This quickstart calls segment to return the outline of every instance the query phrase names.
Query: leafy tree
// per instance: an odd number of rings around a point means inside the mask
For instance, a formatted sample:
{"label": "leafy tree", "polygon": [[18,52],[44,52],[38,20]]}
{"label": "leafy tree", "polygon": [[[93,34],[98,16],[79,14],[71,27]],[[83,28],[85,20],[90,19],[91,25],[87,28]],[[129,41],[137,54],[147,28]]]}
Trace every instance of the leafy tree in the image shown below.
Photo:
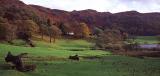
{"label": "leafy tree", "polygon": [[51,34],[52,29],[51,28],[52,24],[50,19],[47,19],[47,24],[48,32],[50,39],[50,44],[52,41],[52,34],[51,36],[52,32]]}
{"label": "leafy tree", "polygon": [[[55,42],[56,41],[56,37],[57,39],[61,34],[61,30],[57,27],[53,25],[50,27],[49,26],[50,38],[53,39],[51,38],[55,39],[52,41]],[[52,42],[51,40],[49,41]]]}
{"label": "leafy tree", "polygon": [[37,32],[39,29],[38,25],[34,22],[31,20],[18,20],[16,21],[15,22],[16,26],[17,24],[17,33],[18,37],[22,39],[27,40],[32,37],[33,34],[37,33]]}
{"label": "leafy tree", "polygon": [[44,18],[41,18],[37,16],[35,16],[34,15],[33,20],[39,27],[39,33],[41,33],[41,38],[43,39],[44,34],[46,33],[47,28],[47,24]]}
{"label": "leafy tree", "polygon": [[86,23],[80,23],[82,35],[83,38],[87,38],[90,37],[91,32],[89,28]]}
{"label": "leafy tree", "polygon": [[15,26],[11,24],[5,19],[1,17],[0,18],[0,39],[5,39],[5,40],[10,42],[11,41],[16,38],[15,31],[16,33],[16,26]]}
{"label": "leafy tree", "polygon": [[40,24],[40,29],[39,27],[40,31],[42,40],[44,36],[44,34],[45,34],[47,30],[47,26],[44,24]]}
{"label": "leafy tree", "polygon": [[59,28],[61,29],[62,33],[62,35],[68,35],[69,32],[71,32],[71,26],[70,28],[69,24],[65,23],[60,23]]}
{"label": "leafy tree", "polygon": [[97,36],[98,36],[103,33],[103,30],[97,27],[94,27],[93,32],[94,35]]}
{"label": "leafy tree", "polygon": [[6,28],[6,39],[8,42],[12,42],[12,39],[13,41],[16,37],[16,29],[17,27],[12,24],[7,23],[5,24]]}
{"label": "leafy tree", "polygon": [[54,39],[54,43],[56,39],[61,33],[60,29],[54,25],[52,23],[50,19],[48,19],[47,22],[48,33],[50,38],[50,44],[52,41],[52,36]]}
{"label": "leafy tree", "polygon": [[102,49],[106,50],[104,49],[118,50],[122,50],[124,45],[123,38],[119,30],[113,29],[105,29],[105,31],[99,35],[96,39],[96,46],[94,47]]}

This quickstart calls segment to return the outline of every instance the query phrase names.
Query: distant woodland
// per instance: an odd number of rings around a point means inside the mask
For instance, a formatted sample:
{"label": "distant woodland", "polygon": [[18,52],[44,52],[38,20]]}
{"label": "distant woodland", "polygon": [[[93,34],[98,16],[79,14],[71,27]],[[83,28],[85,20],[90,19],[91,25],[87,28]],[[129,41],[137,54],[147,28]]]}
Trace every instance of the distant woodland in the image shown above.
{"label": "distant woodland", "polygon": [[0,40],[4,40],[11,41],[16,38],[18,38],[23,39],[27,41],[28,40],[35,34],[41,35],[41,37],[46,36],[50,36],[50,42],[52,37],[54,42],[56,38],[63,37],[67,37],[71,36],[74,38],[86,38],[94,36],[94,37],[99,36],[101,32],[105,32],[111,30],[113,34],[113,29],[116,29],[118,33],[116,34],[121,34],[124,38],[126,35],[143,36],[160,35],[160,13],[141,13],[134,11],[130,11],[117,13],[101,12],[96,12],[98,11],[88,9],[88,10],[77,11],[73,11],[71,12],[55,9],[51,9],[35,5],[27,5],[22,2],[18,0],[0,0]]}

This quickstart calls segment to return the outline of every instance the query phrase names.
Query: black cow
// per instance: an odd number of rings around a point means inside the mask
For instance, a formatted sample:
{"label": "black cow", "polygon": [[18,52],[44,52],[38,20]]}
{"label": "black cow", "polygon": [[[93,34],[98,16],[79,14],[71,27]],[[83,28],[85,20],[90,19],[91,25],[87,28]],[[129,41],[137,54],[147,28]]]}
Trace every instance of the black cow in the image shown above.
{"label": "black cow", "polygon": [[20,71],[24,70],[23,69],[23,66],[22,61],[20,56],[14,56],[10,53],[12,52],[8,52],[7,56],[5,58],[6,63],[7,62],[11,62],[14,66],[15,64],[16,69]]}
{"label": "black cow", "polygon": [[80,61],[79,60],[79,56],[77,55],[73,56],[69,56],[69,59],[74,60]]}
{"label": "black cow", "polygon": [[10,53],[12,52],[8,52],[7,56],[5,58],[6,63],[7,62],[11,62],[14,66],[15,64],[15,68],[19,71],[25,72],[26,71],[32,71],[37,67],[34,65],[28,65],[24,66],[21,59],[22,57],[23,56],[27,54],[28,53],[22,53],[19,55],[15,56]]}

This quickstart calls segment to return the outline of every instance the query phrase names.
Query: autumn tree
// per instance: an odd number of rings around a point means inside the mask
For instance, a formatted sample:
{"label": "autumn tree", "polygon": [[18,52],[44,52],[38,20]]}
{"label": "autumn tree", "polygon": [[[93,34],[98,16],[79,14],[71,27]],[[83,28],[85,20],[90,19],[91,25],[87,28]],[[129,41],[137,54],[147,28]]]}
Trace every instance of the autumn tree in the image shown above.
{"label": "autumn tree", "polygon": [[16,37],[16,31],[17,27],[12,24],[8,23],[5,23],[6,36],[6,40],[9,42],[13,42],[11,41],[14,40]]}
{"label": "autumn tree", "polygon": [[31,20],[18,20],[16,21],[15,22],[16,26],[17,24],[17,34],[20,39],[29,40],[32,36],[33,34],[37,33],[37,32],[39,28],[36,23]]}
{"label": "autumn tree", "polygon": [[[56,38],[60,37],[61,33],[61,30],[57,27],[53,25],[49,28],[50,35],[52,40],[53,37],[53,42],[57,41],[56,40]],[[51,40],[50,42],[52,42]]]}
{"label": "autumn tree", "polygon": [[47,31],[47,25],[42,23],[43,24],[38,25],[41,27],[39,27],[41,35],[42,40]]}
{"label": "autumn tree", "polygon": [[16,27],[14,25],[7,23],[0,23],[0,33],[1,39],[5,39],[6,41],[10,42],[16,38],[15,31],[16,33]]}
{"label": "autumn tree", "polygon": [[97,36],[98,36],[103,33],[103,30],[97,27],[94,27],[93,32],[94,35]]}
{"label": "autumn tree", "polygon": [[123,49],[124,44],[122,35],[121,34],[119,30],[113,29],[105,29],[105,31],[99,35],[96,39],[96,45],[95,46],[96,48],[105,49],[103,50],[108,49],[115,50],[119,50]]}
{"label": "autumn tree", "polygon": [[46,18],[41,18],[37,16],[35,16],[34,15],[33,20],[39,27],[39,33],[41,33],[41,38],[43,39],[45,32],[46,34],[47,27],[47,23],[45,19]]}
{"label": "autumn tree", "polygon": [[17,37],[16,36],[15,34],[16,32],[16,26],[14,26],[14,25],[10,23],[6,20],[2,18],[0,18],[0,39],[3,39],[9,42],[10,42]]}
{"label": "autumn tree", "polygon": [[51,44],[52,41],[52,37],[51,33],[52,29],[51,28],[52,24],[50,19],[47,19],[47,24],[48,32],[50,39],[49,40]]}
{"label": "autumn tree", "polygon": [[89,28],[86,23],[80,23],[80,28],[82,35],[83,38],[89,38],[91,33],[90,29]]}
{"label": "autumn tree", "polygon": [[52,24],[51,20],[49,18],[47,21],[48,34],[50,38],[50,44],[52,42],[52,38],[55,40],[53,41],[54,43],[56,39],[59,35],[60,37],[61,32],[59,28]]}
{"label": "autumn tree", "polygon": [[60,29],[62,33],[62,35],[68,35],[68,33],[72,31],[70,26],[68,25],[70,24],[64,23],[61,22],[59,26]]}

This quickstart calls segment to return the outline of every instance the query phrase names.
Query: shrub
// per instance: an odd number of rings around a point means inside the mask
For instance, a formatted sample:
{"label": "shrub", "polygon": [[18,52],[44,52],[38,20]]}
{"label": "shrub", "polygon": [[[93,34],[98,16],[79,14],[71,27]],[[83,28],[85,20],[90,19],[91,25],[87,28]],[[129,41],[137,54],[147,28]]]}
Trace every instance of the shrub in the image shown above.
{"label": "shrub", "polygon": [[100,36],[96,38],[96,46],[94,47],[102,49],[106,50],[104,49],[117,50],[122,50],[124,45],[123,38],[120,32],[121,31],[110,29],[106,29],[104,32],[99,35]]}

